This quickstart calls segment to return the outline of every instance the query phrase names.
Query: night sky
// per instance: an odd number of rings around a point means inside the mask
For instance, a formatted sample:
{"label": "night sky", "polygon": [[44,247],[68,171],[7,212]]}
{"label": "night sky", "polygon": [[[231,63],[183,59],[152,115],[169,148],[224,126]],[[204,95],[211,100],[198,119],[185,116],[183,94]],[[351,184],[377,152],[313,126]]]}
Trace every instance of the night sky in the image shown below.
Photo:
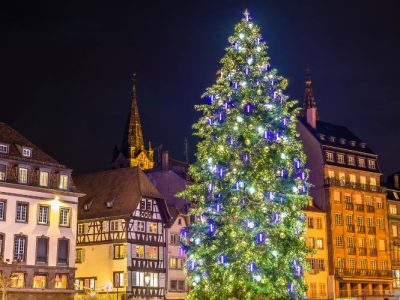
{"label": "night sky", "polygon": [[208,85],[212,84],[229,35],[233,33],[233,27],[242,17],[243,10],[247,7],[256,23],[261,26],[264,38],[268,45],[272,64],[289,80],[288,95],[302,101],[304,93],[304,68],[311,64],[314,90],[321,119],[347,126],[379,154],[381,168],[386,175],[400,169],[400,124],[399,120],[400,20],[395,1],[217,1],[128,1],[103,1],[10,1],[0,7],[1,42],[0,51],[0,121],[7,122],[56,159],[80,173],[110,168],[114,144],[120,144],[129,109],[131,96],[132,74],[136,71],[138,98],[145,140],[169,150],[172,156],[183,159],[185,137],[189,138],[191,156],[195,150],[195,140],[191,135],[191,126],[198,117],[192,106],[203,101],[199,97]]}

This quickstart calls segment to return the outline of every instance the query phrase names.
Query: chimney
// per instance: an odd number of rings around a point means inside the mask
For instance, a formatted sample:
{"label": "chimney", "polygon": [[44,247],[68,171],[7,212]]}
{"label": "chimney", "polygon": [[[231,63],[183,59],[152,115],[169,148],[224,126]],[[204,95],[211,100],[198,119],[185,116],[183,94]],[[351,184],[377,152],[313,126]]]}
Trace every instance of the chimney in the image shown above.
{"label": "chimney", "polygon": [[168,151],[163,151],[162,154],[162,170],[165,171],[169,170],[169,155]]}
{"label": "chimney", "polygon": [[316,128],[316,122],[318,118],[318,115],[316,102],[313,94],[312,83],[311,75],[311,71],[309,67],[308,66],[306,70],[305,87],[305,96],[303,106],[302,116],[305,116],[308,124],[314,128]]}
{"label": "chimney", "polygon": [[394,177],[394,187],[398,189],[400,188],[400,183],[399,181],[400,177],[399,179],[400,175],[399,174],[395,174]]}

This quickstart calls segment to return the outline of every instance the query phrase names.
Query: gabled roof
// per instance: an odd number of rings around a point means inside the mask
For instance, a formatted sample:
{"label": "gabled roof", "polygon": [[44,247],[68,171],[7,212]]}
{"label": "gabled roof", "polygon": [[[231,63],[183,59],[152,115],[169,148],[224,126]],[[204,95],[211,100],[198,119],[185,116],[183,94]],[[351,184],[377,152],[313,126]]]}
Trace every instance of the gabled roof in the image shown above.
{"label": "gabled roof", "polygon": [[[16,130],[11,127],[6,123],[0,122],[0,142],[9,145],[9,150],[8,154],[0,153],[0,158],[4,158],[22,161],[29,163],[41,164],[66,169],[66,166],[61,164],[53,158],[47,154],[38,147],[31,142]],[[26,157],[22,156],[22,147],[26,147],[32,149],[32,157]]]}
{"label": "gabled roof", "polygon": [[[301,118],[300,120],[305,127],[310,131],[319,142],[320,144],[337,148],[341,148],[345,150],[362,152],[367,154],[376,155],[367,145],[367,144],[357,137],[354,133],[350,131],[347,127],[330,123],[323,121],[317,120],[316,124],[316,128],[311,127],[305,118]],[[334,140],[330,139],[334,136]]]}
{"label": "gabled roof", "polygon": [[78,212],[78,220],[123,216],[130,216],[134,211],[143,197],[158,199],[161,207],[160,210],[168,222],[170,218],[164,198],[158,191],[140,168],[135,167],[133,168],[123,168],[115,169],[74,177],[75,183],[79,190],[87,195],[79,199]]}

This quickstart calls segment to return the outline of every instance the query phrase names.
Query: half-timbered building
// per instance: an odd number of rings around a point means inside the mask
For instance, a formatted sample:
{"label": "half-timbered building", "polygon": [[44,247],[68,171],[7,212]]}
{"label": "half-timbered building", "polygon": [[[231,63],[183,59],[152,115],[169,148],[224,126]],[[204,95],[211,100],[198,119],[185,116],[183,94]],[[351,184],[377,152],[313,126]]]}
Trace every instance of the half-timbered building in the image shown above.
{"label": "half-timbered building", "polygon": [[163,299],[165,295],[166,277],[166,225],[171,218],[164,199],[145,174],[139,167],[116,169],[75,177],[76,185],[87,195],[79,201],[78,222],[76,273],[76,286],[81,290],[93,290],[99,293],[110,293],[114,295],[114,299]]}

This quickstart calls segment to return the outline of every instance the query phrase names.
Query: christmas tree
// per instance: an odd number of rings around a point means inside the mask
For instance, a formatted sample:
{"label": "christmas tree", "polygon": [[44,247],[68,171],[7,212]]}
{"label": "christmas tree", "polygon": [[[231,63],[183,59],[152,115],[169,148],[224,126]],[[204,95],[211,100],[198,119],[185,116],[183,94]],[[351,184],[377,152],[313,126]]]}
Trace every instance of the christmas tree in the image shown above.
{"label": "christmas tree", "polygon": [[307,172],[304,168],[305,158],[296,130],[297,113],[296,103],[283,94],[288,80],[278,75],[276,69],[271,68],[266,45],[261,36],[259,27],[252,22],[246,10],[243,20],[236,25],[233,36],[229,37],[229,45],[222,60],[216,83],[207,89],[203,97],[208,102],[195,108],[203,114],[198,122],[194,124],[195,134],[200,137],[196,156],[197,160],[189,170],[195,182],[181,194],[194,204],[191,213],[197,220],[182,232],[182,251],[187,254],[187,267],[191,292],[187,299],[206,300],[238,299],[275,299],[302,298],[305,288],[302,274],[306,250],[304,239],[304,216],[301,209],[307,204]]}

